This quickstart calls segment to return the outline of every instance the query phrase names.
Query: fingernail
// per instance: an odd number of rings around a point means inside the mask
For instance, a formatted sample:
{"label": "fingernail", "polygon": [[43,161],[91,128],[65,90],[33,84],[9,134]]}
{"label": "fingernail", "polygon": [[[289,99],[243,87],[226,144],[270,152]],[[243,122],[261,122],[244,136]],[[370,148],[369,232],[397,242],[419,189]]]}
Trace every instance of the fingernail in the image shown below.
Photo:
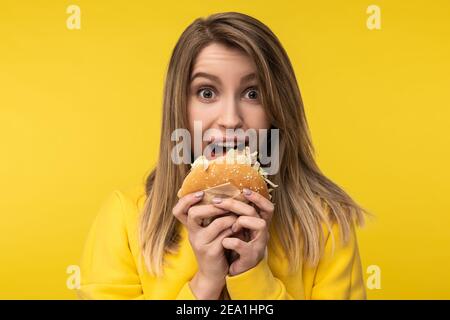
{"label": "fingernail", "polygon": [[243,192],[244,194],[248,196],[249,195],[253,192],[249,189],[245,188],[244,187]]}
{"label": "fingernail", "polygon": [[212,202],[217,204],[222,202],[222,199],[218,197],[214,197],[212,200]]}
{"label": "fingernail", "polygon": [[195,197],[197,198],[201,198],[204,194],[204,192],[203,191],[199,191],[195,193]]}

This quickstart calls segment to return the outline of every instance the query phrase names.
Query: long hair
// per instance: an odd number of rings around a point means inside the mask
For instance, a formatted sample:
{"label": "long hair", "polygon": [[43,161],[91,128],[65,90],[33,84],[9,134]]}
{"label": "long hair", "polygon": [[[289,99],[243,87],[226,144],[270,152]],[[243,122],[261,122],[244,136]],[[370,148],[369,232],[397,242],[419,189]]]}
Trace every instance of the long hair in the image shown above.
{"label": "long hair", "polygon": [[164,254],[177,251],[179,239],[178,222],[171,212],[177,200],[176,193],[189,169],[189,164],[175,165],[171,160],[171,151],[175,144],[170,138],[173,131],[179,128],[188,128],[187,107],[187,99],[192,68],[198,53],[206,46],[212,43],[219,43],[241,50],[255,61],[262,105],[273,127],[279,129],[279,171],[269,179],[280,186],[273,191],[272,201],[276,204],[270,230],[271,234],[276,233],[290,266],[291,271],[297,271],[303,260],[313,265],[317,264],[323,251],[323,224],[330,230],[332,222],[338,223],[343,241],[348,241],[353,221],[360,225],[364,222],[364,211],[344,190],[325,176],[318,167],[314,159],[314,153],[301,96],[293,68],[285,51],[277,38],[266,25],[247,15],[234,12],[213,14],[206,18],[198,18],[184,30],[174,49],[169,64],[165,81],[160,148],[157,164],[147,178],[146,187],[147,197],[139,224],[139,235],[142,255],[146,267],[151,274],[159,276],[163,274]]}

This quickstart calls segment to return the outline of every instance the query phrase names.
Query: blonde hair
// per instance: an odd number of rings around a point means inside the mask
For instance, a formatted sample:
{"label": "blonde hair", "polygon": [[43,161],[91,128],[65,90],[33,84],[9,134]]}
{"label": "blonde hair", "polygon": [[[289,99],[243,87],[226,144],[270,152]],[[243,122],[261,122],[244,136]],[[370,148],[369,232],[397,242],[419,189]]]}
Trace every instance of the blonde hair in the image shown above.
{"label": "blonde hair", "polygon": [[170,141],[171,133],[178,128],[188,128],[187,111],[187,98],[190,76],[195,59],[201,49],[214,42],[240,49],[251,57],[256,65],[262,105],[273,127],[278,128],[280,140],[279,148],[280,162],[278,173],[269,178],[280,186],[273,191],[273,201],[276,205],[271,226],[271,235],[274,230],[289,261],[291,271],[297,271],[303,259],[313,265],[317,264],[322,253],[323,234],[322,223],[330,230],[331,222],[338,223],[343,241],[347,242],[351,232],[351,225],[355,219],[358,225],[362,225],[364,210],[342,189],[322,174],[315,161],[313,149],[300,93],[292,65],[285,51],[277,38],[266,25],[247,15],[234,12],[213,14],[206,18],[198,18],[182,33],[172,53],[165,81],[161,138],[158,161],[156,166],[147,178],[146,188],[147,198],[141,217],[139,228],[140,245],[145,264],[150,273],[159,276],[163,274],[164,255],[169,252],[175,252],[179,245],[178,222],[171,212],[177,200],[176,193],[189,170],[189,165],[176,165],[171,160],[171,151],[175,142]]}

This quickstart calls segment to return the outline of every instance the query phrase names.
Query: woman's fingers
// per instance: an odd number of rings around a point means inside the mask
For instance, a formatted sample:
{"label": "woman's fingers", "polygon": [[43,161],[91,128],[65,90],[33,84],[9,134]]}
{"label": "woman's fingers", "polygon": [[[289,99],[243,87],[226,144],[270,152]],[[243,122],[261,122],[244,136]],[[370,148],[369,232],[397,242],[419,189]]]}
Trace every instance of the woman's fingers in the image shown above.
{"label": "woman's fingers", "polygon": [[218,218],[217,218],[208,226],[199,231],[201,233],[204,243],[209,243],[215,240],[223,231],[227,231],[227,230],[231,231],[231,236],[232,232],[231,228],[234,223],[235,223],[236,219],[236,216],[232,215],[228,215],[230,216],[226,216]]}
{"label": "woman's fingers", "polygon": [[[270,222],[274,211],[274,204],[258,193],[248,190],[244,190],[243,194],[250,202],[255,204],[259,210],[259,214],[254,207],[241,201],[230,198],[220,199],[222,198],[213,198],[213,205],[194,206],[197,207],[209,206],[201,210],[194,209],[196,210],[189,211],[193,205],[199,202],[204,197],[204,192],[200,191],[195,193],[189,194],[179,199],[178,203],[173,207],[173,215],[181,222],[185,225],[187,225],[188,213],[193,215],[194,220],[197,225],[200,225],[203,219],[223,214],[230,211],[239,215],[259,217],[260,215],[266,222]],[[223,210],[215,210],[219,208]]]}
{"label": "woman's fingers", "polygon": [[268,222],[270,222],[272,218],[274,210],[274,204],[269,200],[260,194],[256,192],[254,192],[248,189],[244,189],[243,193],[246,199],[247,199],[256,205],[259,209],[259,213],[262,218]]}
{"label": "woman's fingers", "polygon": [[244,196],[252,205],[232,199],[216,199],[215,206],[226,209],[239,215],[232,227],[232,230],[235,235],[243,230],[250,230],[251,236],[250,241],[245,241],[235,237],[227,237],[222,240],[222,245],[225,249],[229,249],[237,252],[239,256],[229,267],[229,274],[235,275],[250,269],[256,265],[262,258],[267,250],[267,244],[269,237],[268,227],[272,218],[274,210],[274,205],[267,199],[257,193],[244,190]]}
{"label": "woman's fingers", "polygon": [[218,197],[212,199],[214,206],[215,206],[219,208],[224,209],[237,214],[240,215],[259,217],[259,215],[255,208],[248,204],[238,200],[236,200],[232,198],[216,198]]}
{"label": "woman's fingers", "polygon": [[185,225],[187,224],[187,213],[190,207],[201,200],[203,198],[204,192],[200,191],[195,193],[189,194],[179,199],[179,200],[172,210],[173,215],[182,223]]}
{"label": "woman's fingers", "polygon": [[249,229],[253,231],[261,232],[267,229],[267,223],[264,219],[260,218],[245,216],[240,216],[235,222],[232,227],[233,232],[237,233],[238,232],[243,228],[245,228]]}
{"label": "woman's fingers", "polygon": [[223,239],[222,244],[224,248],[236,251],[239,255],[238,259],[233,262],[229,267],[229,273],[232,275],[238,274],[256,265],[264,255],[267,246],[267,242],[269,238],[269,234],[267,230],[267,224],[264,219],[260,218],[245,216],[239,216],[232,228],[232,232],[245,228],[251,230],[254,235],[252,239],[247,242],[237,238],[232,238],[228,237]]}
{"label": "woman's fingers", "polygon": [[251,248],[250,244],[240,239],[232,237],[227,237],[222,240],[222,245],[224,248],[236,251],[239,255],[244,256],[251,250]]}
{"label": "woman's fingers", "polygon": [[228,211],[210,204],[205,204],[207,205],[195,205],[188,209],[188,224],[193,223],[193,227],[200,226],[202,225],[202,221],[207,218],[216,217],[227,213]]}
{"label": "woman's fingers", "polygon": [[223,239],[232,235],[233,233],[232,229],[231,228],[227,228],[227,229],[221,231],[213,241],[218,241],[220,245],[221,244]]}

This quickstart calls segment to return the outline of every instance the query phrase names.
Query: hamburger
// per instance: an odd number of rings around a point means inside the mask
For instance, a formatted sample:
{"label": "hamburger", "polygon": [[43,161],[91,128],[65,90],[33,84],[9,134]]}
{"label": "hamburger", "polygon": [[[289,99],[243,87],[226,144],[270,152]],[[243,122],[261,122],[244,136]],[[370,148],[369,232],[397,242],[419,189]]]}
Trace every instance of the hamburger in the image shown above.
{"label": "hamburger", "polygon": [[[211,204],[214,197],[231,198],[248,203],[247,199],[243,195],[243,189],[246,188],[258,193],[269,200],[272,198],[271,191],[277,186],[268,179],[266,173],[257,160],[257,151],[252,153],[247,145],[244,149],[229,149],[225,154],[212,159],[208,159],[203,155],[199,156],[191,165],[191,170],[185,178],[177,194],[179,198],[194,192],[203,191],[204,195],[202,199],[198,204]],[[247,229],[237,236],[245,241],[250,241]],[[227,257],[230,262],[237,258],[237,253],[228,252]],[[216,217],[203,220],[202,225],[207,227]]]}

